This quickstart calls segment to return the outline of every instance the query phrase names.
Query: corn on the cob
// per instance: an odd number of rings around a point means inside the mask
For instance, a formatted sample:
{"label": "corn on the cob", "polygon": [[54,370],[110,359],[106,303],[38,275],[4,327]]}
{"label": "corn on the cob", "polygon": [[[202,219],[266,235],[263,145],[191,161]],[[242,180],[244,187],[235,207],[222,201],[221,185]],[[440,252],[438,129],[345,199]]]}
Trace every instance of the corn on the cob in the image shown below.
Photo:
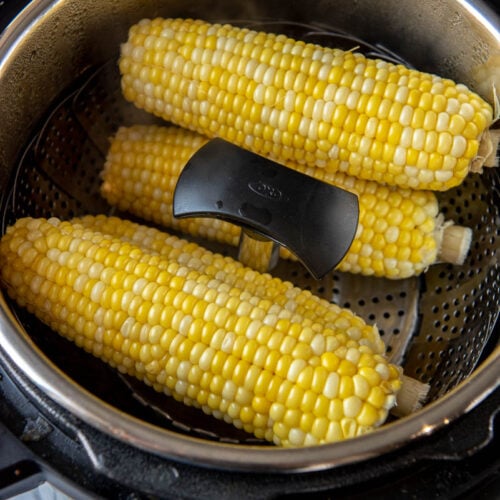
{"label": "corn on the cob", "polygon": [[341,171],[360,178],[417,189],[446,190],[461,183],[474,162],[481,163],[478,153],[480,142],[489,140],[487,130],[493,121],[491,105],[464,86],[443,78],[379,60],[371,60],[358,53],[328,48],[293,40],[284,36],[189,19],[156,19],[142,21],[130,29],[127,42],[122,45],[120,63],[123,93],[126,99],[164,119],[211,137],[218,136],[255,152],[282,162],[292,161],[310,166],[323,167],[328,171]]}
{"label": "corn on the cob", "polygon": [[[443,222],[435,194],[429,191],[417,191],[380,185],[372,181],[359,180],[341,173],[331,173],[319,168],[308,168],[288,162],[288,166],[324,181],[344,188],[358,195],[360,214],[358,229],[350,249],[338,268],[342,271],[394,278],[404,278],[421,273],[430,265],[438,261],[461,263],[467,253],[471,233],[469,229]],[[173,126],[167,127],[138,125],[120,128],[111,143],[103,173],[102,193],[109,203],[143,218],[190,234],[233,245],[238,245],[240,231],[238,227],[220,220],[203,218],[175,219],[172,214],[173,191],[181,171],[188,160],[207,140],[196,133]],[[449,237],[455,230],[460,234],[459,244],[449,245]],[[290,257],[289,253],[283,249],[282,256]]]}
{"label": "corn on the cob", "polygon": [[[119,219],[85,218],[78,222],[24,218],[9,228],[0,241],[0,265],[2,280],[11,296],[55,330],[96,356],[173,397],[279,445],[298,446],[336,441],[368,432],[383,422],[401,386],[401,371],[370,346],[378,344],[377,332],[347,310],[334,307],[335,329],[305,319],[293,309],[298,306],[292,292],[283,305],[262,298],[255,290],[225,282],[225,277],[232,276],[234,268],[245,269],[230,259],[222,259],[212,267],[212,253],[173,238],[159,237],[145,229],[126,225],[122,230]],[[180,253],[193,251],[195,255],[187,265],[162,255]],[[113,228],[110,236],[95,229],[99,226]],[[132,234],[134,244],[114,234]],[[319,336],[317,340],[306,343],[314,329]]]}
{"label": "corn on the cob", "polygon": [[[266,273],[257,272],[230,258],[212,253],[202,247],[177,238],[173,238],[156,229],[126,220],[118,220],[114,217],[98,216],[88,216],[81,218],[76,218],[72,221],[95,231],[111,235],[127,243],[138,244],[144,250],[157,253],[163,257],[180,263],[209,277],[216,278],[226,285],[242,289],[261,298],[265,304],[273,303],[273,308],[282,307],[293,313],[295,318],[302,317],[302,325],[311,327],[303,332],[297,340],[308,344],[315,353],[321,352],[324,341],[328,352],[336,348],[337,342],[331,334],[344,324],[346,314],[351,325],[345,332],[348,337],[346,346],[350,347],[349,338],[358,341],[361,345],[368,346],[374,353],[384,355],[386,348],[375,327],[366,328],[361,320],[350,312],[322,299],[308,291],[295,287],[289,282],[284,282]],[[397,404],[390,410],[393,416],[402,417],[413,413],[420,408],[427,395],[429,389],[428,385],[403,375],[401,389],[397,394]],[[269,314],[275,314],[276,310],[268,309]]]}
{"label": "corn on the cob", "polygon": [[[311,331],[299,340],[310,345],[315,350],[316,343],[322,344],[325,333],[320,331],[320,326],[336,329],[336,323],[343,312],[341,308],[305,290],[295,287],[289,282],[283,281],[266,273],[257,272],[230,258],[209,251],[203,247],[173,236],[168,236],[160,230],[124,219],[119,220],[115,217],[93,216],[73,219],[74,223],[80,224],[86,228],[118,238],[123,242],[139,245],[145,251],[157,253],[164,258],[177,262],[191,269],[218,280],[231,287],[241,289],[272,303],[304,318],[303,323],[311,327]],[[346,332],[349,337],[357,341],[362,338],[361,343],[370,347],[374,353],[385,354],[385,346],[375,329],[366,329],[361,335],[364,323],[347,311],[352,326]],[[327,342],[333,342],[332,338]]]}

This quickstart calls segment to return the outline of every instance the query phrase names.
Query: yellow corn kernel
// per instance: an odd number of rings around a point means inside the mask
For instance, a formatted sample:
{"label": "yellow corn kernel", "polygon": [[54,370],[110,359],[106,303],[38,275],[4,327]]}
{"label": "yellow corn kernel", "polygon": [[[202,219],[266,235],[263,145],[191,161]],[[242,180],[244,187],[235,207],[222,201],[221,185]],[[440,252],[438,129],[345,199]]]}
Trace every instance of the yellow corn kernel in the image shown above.
{"label": "yellow corn kernel", "polygon": [[[388,276],[392,278],[404,278],[421,273],[433,263],[441,259],[439,211],[436,197],[431,191],[415,191],[378,185],[376,182],[359,180],[341,173],[331,173],[319,168],[309,168],[289,162],[289,167],[350,191],[358,196],[360,213],[358,231],[345,259],[339,264],[339,270],[378,276]],[[197,236],[237,246],[240,236],[240,228],[223,221],[205,218],[189,219],[175,219],[172,214],[172,203],[173,191],[179,175],[187,160],[207,141],[196,133],[175,127],[135,126],[119,129],[112,142],[103,173],[102,193],[109,203],[142,218]],[[434,247],[420,253],[420,259],[410,258],[394,252],[393,239],[400,228],[420,233],[422,242],[429,238],[435,242]],[[147,169],[142,159],[148,151],[155,151],[153,164],[164,180],[169,179],[165,188],[159,187],[151,175],[146,182],[144,174]],[[369,248],[379,250],[383,256],[374,265],[374,260],[363,258],[361,242],[367,244],[363,251]],[[153,202],[155,197],[162,198],[165,210],[156,210]],[[404,258],[389,267],[385,259],[396,259],[399,254]],[[283,257],[292,257],[284,248],[281,253]],[[129,158],[127,165],[122,162],[126,153]],[[136,178],[144,179],[140,182],[130,181]]]}
{"label": "yellow corn kernel", "polygon": [[[349,311],[316,298],[309,292],[296,289],[290,284],[245,268],[239,263],[154,229],[112,217],[88,217],[66,221],[24,218],[9,228],[0,241],[1,279],[8,293],[58,332],[119,370],[134,376],[171,397],[281,446],[302,446],[328,442],[343,437],[352,437],[376,427],[395,401],[395,396],[401,385],[399,368],[389,364],[382,355],[383,346],[376,330]],[[266,326],[272,330],[268,340],[278,333],[281,341],[275,350],[257,340],[258,334],[248,336],[252,322],[246,322],[248,329],[237,333],[225,325],[236,325],[240,319],[238,300],[258,305],[268,319]],[[129,283],[132,300],[114,310],[108,297],[116,290],[113,283]],[[372,364],[381,384],[368,390],[359,373]],[[346,356],[337,363],[334,357],[323,354],[323,366],[314,351],[319,349],[336,348],[336,354]],[[307,350],[297,339],[310,337],[311,320],[315,326],[312,346]],[[294,310],[290,337],[282,319],[289,318],[289,306]],[[104,271],[103,262],[116,262],[120,256],[123,265],[116,269],[111,266]],[[266,354],[273,359],[271,371],[260,357]],[[44,258],[50,260],[53,266],[37,264]],[[306,320],[300,313],[307,310],[312,318]],[[72,310],[65,309],[62,299],[66,299]],[[370,351],[374,353],[372,363],[367,360]],[[241,306],[242,313],[248,312],[248,306]],[[89,291],[82,283],[92,283]],[[205,301],[205,308],[195,306]]]}
{"label": "yellow corn kernel", "polygon": [[[433,167],[422,166],[429,174],[413,179],[410,174],[392,175],[390,170],[405,158],[415,158],[405,151],[409,147],[400,134],[401,126],[409,126],[431,134],[448,122],[450,134],[460,134],[469,123],[477,127],[476,134],[468,140],[477,144],[484,130],[492,124],[493,116],[492,107],[464,86],[401,66],[366,58],[359,54],[307,44],[287,38],[285,44],[274,43],[284,35],[258,33],[247,29],[180,19],[158,19],[151,21],[141,21],[142,37],[135,35],[135,27],[131,28],[128,41],[123,45],[119,64],[122,75],[122,87],[125,98],[167,120],[207,135],[216,133],[262,154],[272,152],[281,160],[303,160],[314,166],[321,160],[329,171],[337,171],[347,152],[360,154],[366,150],[363,141],[345,140],[328,142],[330,136],[362,130],[366,137],[384,142],[388,139],[394,147],[386,150],[382,161],[380,154],[370,157],[380,162],[360,169],[354,163],[346,168],[349,174],[386,183],[397,183],[403,187],[444,190],[460,183],[468,171],[439,180],[442,162],[437,161]],[[259,106],[251,116],[249,125],[243,134],[234,119],[243,108],[248,109],[253,104]],[[456,158],[466,158],[468,166],[478,149],[471,146],[457,152]],[[438,145],[424,138],[427,153],[443,155]],[[304,155],[302,150],[289,145],[302,143],[310,146],[311,155]],[[323,124],[321,134],[317,134],[319,122],[327,123],[335,132],[329,135]],[[340,151],[326,159],[320,153],[330,150],[337,145]],[[243,50],[236,53],[229,40],[239,40]],[[320,61],[312,58],[314,50],[329,56]],[[378,121],[377,133],[373,136],[373,125],[367,126],[370,119]],[[277,123],[291,135],[275,134]],[[212,31],[211,35],[199,32],[200,23]],[[284,46],[293,47],[293,55],[281,52]],[[274,113],[262,114],[261,107],[272,107]],[[196,37],[196,50],[192,45],[191,37]],[[412,86],[400,83],[406,78]],[[158,24],[164,29],[157,35]],[[411,162],[408,166],[416,167],[418,162]],[[150,46],[152,37],[158,42]],[[177,41],[170,45],[170,36]],[[354,66],[361,69],[355,75]],[[190,90],[198,86],[198,93]]]}

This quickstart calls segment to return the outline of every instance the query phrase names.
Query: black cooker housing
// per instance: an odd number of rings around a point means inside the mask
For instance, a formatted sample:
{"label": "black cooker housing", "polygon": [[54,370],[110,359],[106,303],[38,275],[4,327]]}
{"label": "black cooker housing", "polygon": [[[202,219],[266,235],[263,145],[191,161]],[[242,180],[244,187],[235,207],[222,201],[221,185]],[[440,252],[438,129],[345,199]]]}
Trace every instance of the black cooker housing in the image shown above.
{"label": "black cooker housing", "polygon": [[[5,354],[0,347],[0,498],[8,498],[35,488],[45,482],[72,498],[98,497],[131,499],[148,498],[303,498],[361,498],[474,498],[481,499],[500,498],[500,392],[498,388],[476,408],[430,436],[419,438],[397,451],[354,464],[317,472],[277,473],[251,473],[212,469],[165,459],[132,447],[92,428],[51,400],[24,375]],[[0,2],[0,34],[10,21],[29,1],[25,0],[9,0]],[[500,336],[500,324],[496,324],[493,343]],[[500,13],[500,7],[493,2],[488,3]],[[491,351],[492,345],[485,349],[485,355]]]}

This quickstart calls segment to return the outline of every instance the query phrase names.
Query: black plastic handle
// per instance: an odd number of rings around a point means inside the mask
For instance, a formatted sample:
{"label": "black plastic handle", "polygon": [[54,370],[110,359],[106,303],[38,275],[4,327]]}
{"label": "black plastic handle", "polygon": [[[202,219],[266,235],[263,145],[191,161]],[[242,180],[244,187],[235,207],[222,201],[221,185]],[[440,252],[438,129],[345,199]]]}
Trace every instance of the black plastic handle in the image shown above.
{"label": "black plastic handle", "polygon": [[181,173],[174,193],[173,212],[175,217],[212,217],[227,220],[264,236],[288,248],[316,278],[320,278],[333,269],[342,259],[352,243],[358,225],[359,209],[357,196],[345,190],[320,181],[236,146],[221,139],[213,139],[195,153]]}

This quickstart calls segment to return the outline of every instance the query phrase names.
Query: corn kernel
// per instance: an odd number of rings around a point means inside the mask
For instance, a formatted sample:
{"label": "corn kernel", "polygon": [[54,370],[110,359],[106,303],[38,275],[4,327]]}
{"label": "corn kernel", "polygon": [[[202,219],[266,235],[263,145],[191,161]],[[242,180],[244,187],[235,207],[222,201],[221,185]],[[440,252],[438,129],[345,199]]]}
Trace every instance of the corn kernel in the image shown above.
{"label": "corn kernel", "polygon": [[[345,371],[368,356],[357,353],[352,345],[365,337],[361,320],[335,306],[268,276],[246,271],[237,263],[217,257],[192,244],[188,244],[141,226],[104,217],[87,217],[79,220],[84,232],[97,248],[87,256],[93,255],[104,261],[117,263],[118,259],[108,258],[110,247],[123,250],[119,272],[137,273],[140,277],[132,281],[121,275],[120,281],[148,298],[139,300],[138,296],[127,299],[130,311],[136,312],[138,318],[128,317],[123,311],[114,311],[111,298],[103,305],[91,301],[111,296],[112,272],[92,263],[86,268],[103,277],[102,281],[90,281],[93,288],[98,283],[99,290],[87,298],[65,285],[46,286],[31,270],[23,274],[19,267],[27,247],[23,242],[9,244],[10,230],[0,243],[0,259],[12,259],[17,264],[1,266],[3,278],[31,282],[31,286],[18,289],[20,293],[47,293],[47,299],[30,301],[40,304],[66,297],[71,311],[55,303],[49,310],[69,323],[60,332],[122,371],[137,376],[156,389],[256,435],[280,443],[295,445],[320,442],[325,439],[331,426],[328,415],[332,410],[331,398],[347,391],[348,384],[333,370],[337,365]],[[308,326],[293,329],[291,354],[282,354],[278,351],[268,352],[268,346],[258,343],[259,333],[251,338],[223,329],[237,326],[238,297],[262,308],[271,331],[276,327],[286,330],[287,320]],[[376,373],[384,378],[382,407],[385,411],[393,402],[392,392],[398,389],[399,370],[384,366],[385,360],[379,355],[373,361]],[[58,252],[51,252],[49,237],[35,251],[56,254],[62,268],[72,262],[70,254],[60,254],[60,249],[73,243],[65,237],[59,240],[54,235],[52,243]],[[324,352],[323,362],[305,340],[312,342],[316,349],[335,348],[349,359],[340,361]],[[349,416],[356,413],[358,394],[351,394],[348,402],[343,403]],[[211,310],[210,317],[217,318],[217,311],[225,311],[224,327],[201,318]],[[162,283],[174,285],[160,292],[152,286],[160,275]],[[68,273],[60,272],[61,281],[75,278]],[[218,307],[199,308],[200,300]],[[366,340],[372,345],[371,331],[367,326]],[[352,381],[353,390],[362,391],[360,383]],[[164,259],[162,251],[175,256],[175,260]],[[34,234],[43,227],[32,221]],[[350,334],[338,333],[329,327],[343,329]],[[326,336],[323,342],[318,341],[322,328]],[[262,364],[272,366],[272,371],[262,370]],[[316,423],[304,413],[321,418]],[[157,300],[168,303],[163,310],[159,306]],[[301,314],[307,312],[310,318],[306,322]],[[321,324],[322,318],[330,324],[328,328]],[[94,340],[102,344],[102,348],[94,346]],[[371,390],[370,395],[374,400],[378,396]],[[248,278],[246,286],[241,283],[244,277]],[[20,257],[11,248],[20,249]],[[51,228],[58,228],[55,219]],[[23,275],[14,279],[15,272]],[[155,326],[147,324],[152,318]],[[71,225],[64,223],[67,232]]]}

